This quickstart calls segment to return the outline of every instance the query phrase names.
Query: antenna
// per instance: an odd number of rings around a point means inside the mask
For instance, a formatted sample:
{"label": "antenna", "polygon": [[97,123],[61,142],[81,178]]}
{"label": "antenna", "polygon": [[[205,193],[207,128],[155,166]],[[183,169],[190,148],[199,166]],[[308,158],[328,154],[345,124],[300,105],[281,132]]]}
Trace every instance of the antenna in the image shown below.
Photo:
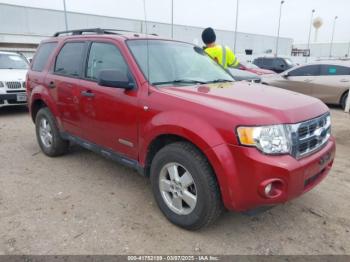
{"label": "antenna", "polygon": [[[150,71],[149,56],[149,40],[150,39],[146,38],[147,52],[146,54],[147,66],[147,73],[148,83],[150,83],[150,74],[149,69]],[[148,30],[147,19],[146,4],[146,0],[143,0],[144,9],[144,13],[145,27],[146,37],[148,36]],[[149,92],[149,87],[148,89],[148,94]]]}

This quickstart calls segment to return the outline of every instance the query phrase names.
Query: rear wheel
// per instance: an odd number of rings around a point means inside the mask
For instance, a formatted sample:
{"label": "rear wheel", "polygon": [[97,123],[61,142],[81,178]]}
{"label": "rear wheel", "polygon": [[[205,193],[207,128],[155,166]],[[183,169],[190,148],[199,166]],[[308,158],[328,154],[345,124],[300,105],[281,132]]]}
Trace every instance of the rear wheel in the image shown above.
{"label": "rear wheel", "polygon": [[221,200],[219,188],[214,174],[207,160],[195,146],[185,142],[178,142],[166,146],[157,153],[152,162],[151,169],[151,181],[153,193],[157,203],[164,215],[173,223],[179,226],[187,229],[194,230],[207,226],[215,221],[220,215],[223,208]]}
{"label": "rear wheel", "polygon": [[347,100],[348,98],[348,92],[347,92],[342,96],[341,100],[340,104],[341,104],[342,109],[345,109]]}
{"label": "rear wheel", "polygon": [[47,155],[51,157],[62,155],[67,152],[69,146],[69,142],[61,138],[59,131],[54,118],[52,114],[49,109],[45,107],[46,108],[41,108],[38,112],[36,116],[35,122],[36,128],[36,134],[38,143],[42,151]]}

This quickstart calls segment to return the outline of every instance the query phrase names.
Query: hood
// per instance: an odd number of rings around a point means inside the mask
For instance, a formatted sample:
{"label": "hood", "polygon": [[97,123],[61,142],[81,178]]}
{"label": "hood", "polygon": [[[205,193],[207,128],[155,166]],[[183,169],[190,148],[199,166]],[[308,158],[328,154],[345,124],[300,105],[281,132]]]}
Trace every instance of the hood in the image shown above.
{"label": "hood", "polygon": [[277,74],[274,71],[266,69],[260,69],[262,68],[257,69],[255,68],[251,68],[253,69],[249,69],[250,71],[259,75],[264,75]]}
{"label": "hood", "polygon": [[22,82],[25,81],[26,77],[27,69],[0,69],[0,81],[6,82],[9,81],[18,81]]}
{"label": "hood", "polygon": [[235,82],[231,83],[224,83],[193,86],[169,87],[160,88],[169,95],[177,96],[182,98],[217,110],[232,115],[239,120],[241,124],[255,125],[262,124],[266,125],[270,124],[295,123],[314,118],[328,111],[328,107],[319,100],[312,97],[289,91],[269,86],[259,84],[244,82]]}

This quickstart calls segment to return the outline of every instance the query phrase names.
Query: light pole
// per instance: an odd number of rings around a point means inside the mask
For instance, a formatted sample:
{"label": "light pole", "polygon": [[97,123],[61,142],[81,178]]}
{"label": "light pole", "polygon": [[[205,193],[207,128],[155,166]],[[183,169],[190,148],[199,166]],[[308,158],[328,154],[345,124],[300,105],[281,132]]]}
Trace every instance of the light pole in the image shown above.
{"label": "light pole", "polygon": [[174,13],[173,7],[174,9],[174,4],[173,0],[171,0],[171,37],[173,40],[173,25],[174,27],[173,23]]}
{"label": "light pole", "polygon": [[[309,56],[311,56],[310,44],[311,34],[313,20],[314,12],[315,14],[315,9],[313,9],[311,13],[311,17],[309,29],[308,42],[307,48],[309,51]],[[307,56],[306,59],[306,63],[308,59],[308,58]]]}
{"label": "light pole", "polygon": [[237,37],[237,32],[238,22],[239,6],[239,0],[235,0],[237,1],[236,10],[236,18],[235,27],[234,42],[234,53],[236,53],[236,49]]}
{"label": "light pole", "polygon": [[63,0],[64,14],[65,22],[65,26],[67,32],[68,30],[68,26],[67,13],[66,6],[66,2],[67,1]]}
{"label": "light pole", "polygon": [[334,36],[335,31],[336,21],[338,18],[338,16],[335,16],[333,24],[332,36],[331,40],[330,49],[330,57],[332,57],[333,46]]}
{"label": "light pole", "polygon": [[280,5],[279,19],[278,26],[277,38],[276,43],[276,58],[278,55],[279,39],[280,31],[281,18],[282,12],[282,6],[285,2],[286,1],[282,1],[281,0]]}

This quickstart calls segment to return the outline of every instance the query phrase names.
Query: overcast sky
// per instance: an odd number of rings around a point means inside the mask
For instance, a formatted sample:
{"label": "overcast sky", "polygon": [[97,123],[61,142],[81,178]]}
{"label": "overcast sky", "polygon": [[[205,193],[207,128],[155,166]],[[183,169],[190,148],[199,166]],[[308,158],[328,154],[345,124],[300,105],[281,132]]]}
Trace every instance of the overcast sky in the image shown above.
{"label": "overcast sky", "polygon": [[[336,15],[340,18],[337,21],[334,42],[350,42],[350,0],[286,0],[282,10],[281,32],[281,36],[294,38],[295,43],[305,43],[307,40],[311,16],[311,10],[316,9],[314,17],[320,16],[324,23],[319,32],[318,42],[330,42],[333,22]],[[209,26],[220,29],[234,30],[235,24],[236,4],[236,0],[174,0],[174,23],[178,24],[205,27]],[[277,30],[280,0],[239,0],[239,10],[238,31],[242,32],[263,34],[270,35],[277,35]],[[66,0],[67,8],[70,11],[137,19],[144,19],[143,4],[143,0]],[[145,0],[147,16],[148,20],[160,22],[171,22],[171,0]],[[0,3],[5,3],[63,10],[63,0],[0,0]]]}

